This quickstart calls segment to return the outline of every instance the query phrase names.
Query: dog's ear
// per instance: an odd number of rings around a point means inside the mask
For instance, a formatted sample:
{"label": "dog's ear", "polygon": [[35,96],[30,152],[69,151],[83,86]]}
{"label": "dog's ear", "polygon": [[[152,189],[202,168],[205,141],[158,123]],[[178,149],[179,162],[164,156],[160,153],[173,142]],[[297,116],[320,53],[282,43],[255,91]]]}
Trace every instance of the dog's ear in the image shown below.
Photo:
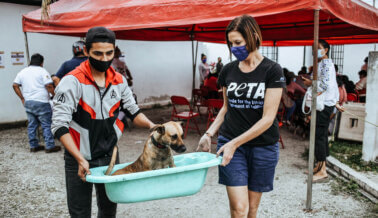
{"label": "dog's ear", "polygon": [[156,127],[156,131],[161,135],[164,135],[165,133],[165,127],[162,125],[160,125]]}

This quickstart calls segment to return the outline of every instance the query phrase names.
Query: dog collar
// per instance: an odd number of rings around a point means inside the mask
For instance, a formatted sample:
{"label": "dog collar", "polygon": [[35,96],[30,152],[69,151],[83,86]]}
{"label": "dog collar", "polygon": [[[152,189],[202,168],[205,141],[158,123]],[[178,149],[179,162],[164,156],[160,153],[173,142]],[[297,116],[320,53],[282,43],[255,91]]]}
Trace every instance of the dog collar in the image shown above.
{"label": "dog collar", "polygon": [[164,149],[167,148],[167,147],[161,144],[159,144],[153,136],[151,136],[151,140],[153,144],[154,145],[160,149]]}

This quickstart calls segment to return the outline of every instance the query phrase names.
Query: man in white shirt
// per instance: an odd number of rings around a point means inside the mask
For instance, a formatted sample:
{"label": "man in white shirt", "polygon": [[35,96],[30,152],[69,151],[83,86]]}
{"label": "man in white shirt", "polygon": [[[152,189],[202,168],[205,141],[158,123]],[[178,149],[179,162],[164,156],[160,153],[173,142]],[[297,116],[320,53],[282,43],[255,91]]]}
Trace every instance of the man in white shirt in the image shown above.
{"label": "man in white shirt", "polygon": [[54,91],[53,82],[48,72],[43,67],[44,57],[38,53],[31,56],[30,65],[19,72],[16,77],[13,84],[13,88],[15,92],[21,100],[26,110],[28,121],[28,133],[30,148],[30,152],[36,152],[45,149],[44,147],[39,145],[38,139],[36,135],[36,131],[40,123],[41,124],[46,147],[45,153],[57,152],[61,150],[61,147],[55,145],[54,138],[51,131],[51,126],[52,110],[49,101],[50,97],[49,93],[54,96]]}

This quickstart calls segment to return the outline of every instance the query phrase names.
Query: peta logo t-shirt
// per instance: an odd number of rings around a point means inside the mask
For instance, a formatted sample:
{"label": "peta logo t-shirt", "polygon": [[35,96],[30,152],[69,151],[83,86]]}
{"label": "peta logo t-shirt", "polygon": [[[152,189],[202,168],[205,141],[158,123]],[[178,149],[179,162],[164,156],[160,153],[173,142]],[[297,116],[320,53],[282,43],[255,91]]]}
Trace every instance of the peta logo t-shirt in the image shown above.
{"label": "peta logo t-shirt", "polygon": [[[252,72],[244,73],[239,68],[239,61],[234,61],[224,66],[219,76],[218,83],[221,86],[227,88],[228,108],[224,121],[219,131],[220,134],[227,138],[232,139],[242,134],[248,130],[257,122],[262,118],[266,89],[273,88],[281,88],[285,87],[285,79],[280,65],[264,57],[261,63]],[[258,146],[271,145],[277,142],[279,138],[278,125],[277,119],[275,120],[272,126],[259,136],[245,144]]]}

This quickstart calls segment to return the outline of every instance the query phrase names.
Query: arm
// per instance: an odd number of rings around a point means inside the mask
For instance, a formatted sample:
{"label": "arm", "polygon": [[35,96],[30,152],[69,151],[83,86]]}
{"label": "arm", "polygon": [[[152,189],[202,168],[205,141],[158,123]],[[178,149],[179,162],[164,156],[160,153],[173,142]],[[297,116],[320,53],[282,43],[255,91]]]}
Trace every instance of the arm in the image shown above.
{"label": "arm", "polygon": [[156,125],[146,117],[143,113],[140,113],[134,118],[133,123],[137,126],[151,129]]}
{"label": "arm", "polygon": [[256,123],[248,130],[239,136],[235,138],[221,147],[217,153],[218,156],[223,152],[222,166],[226,166],[232,158],[235,150],[242,145],[251,140],[257,137],[267,130],[270,126],[271,127],[276,117],[277,111],[279,106],[282,93],[282,88],[268,88],[266,91],[262,118]]}
{"label": "arm", "polygon": [[197,148],[196,151],[200,151],[199,150],[211,152],[211,137],[213,137],[216,132],[217,132],[224,121],[225,114],[227,113],[227,109],[228,99],[226,93],[227,89],[228,88],[224,87],[222,88],[224,101],[223,106],[218,113],[216,118],[204,135],[202,136],[200,140]]}
{"label": "arm", "polygon": [[58,86],[59,82],[60,82],[60,78],[54,75],[53,77],[52,75],[53,84],[54,82],[55,87]]}
{"label": "arm", "polygon": [[20,89],[20,85],[16,83],[13,83],[13,88],[15,92],[22,102],[23,106],[25,102],[25,100]]}
{"label": "arm", "polygon": [[48,92],[53,96],[55,95],[54,88],[53,84],[49,83],[51,84],[46,84],[45,87]]}
{"label": "arm", "polygon": [[76,109],[80,99],[81,93],[80,85],[76,78],[72,76],[65,76],[61,81],[62,84],[58,86],[55,90],[55,95],[53,101],[54,105],[53,109],[52,124],[51,128],[53,133],[55,137],[59,139],[67,151],[75,158],[79,165],[78,176],[85,182],[85,175],[90,174],[88,161],[82,155],[76,145],[69,131],[69,124],[72,120],[72,115]]}

